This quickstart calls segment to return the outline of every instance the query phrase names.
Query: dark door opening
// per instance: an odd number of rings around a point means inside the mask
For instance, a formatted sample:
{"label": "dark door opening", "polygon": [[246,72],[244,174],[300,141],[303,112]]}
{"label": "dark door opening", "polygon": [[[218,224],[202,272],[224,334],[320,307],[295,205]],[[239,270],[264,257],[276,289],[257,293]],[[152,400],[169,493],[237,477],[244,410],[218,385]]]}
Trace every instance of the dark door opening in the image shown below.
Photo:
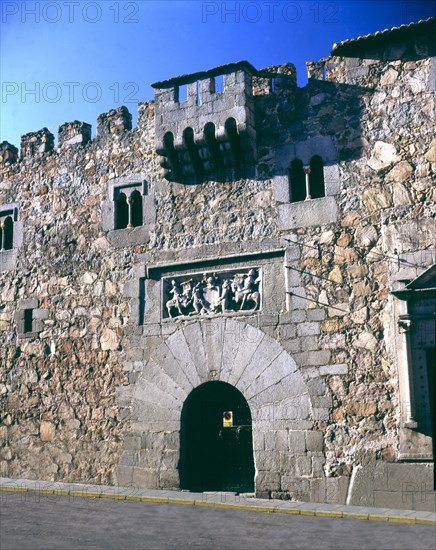
{"label": "dark door opening", "polygon": [[181,449],[179,469],[181,488],[199,492],[206,491],[254,492],[254,469],[251,413],[247,402],[239,390],[227,383],[215,381],[202,384],[190,393],[184,404],[181,417]]}
{"label": "dark door opening", "polygon": [[434,485],[433,489],[436,490],[436,348],[431,348],[426,350],[427,370],[427,376],[428,382],[430,418],[431,428],[431,433],[433,448],[434,481]]}

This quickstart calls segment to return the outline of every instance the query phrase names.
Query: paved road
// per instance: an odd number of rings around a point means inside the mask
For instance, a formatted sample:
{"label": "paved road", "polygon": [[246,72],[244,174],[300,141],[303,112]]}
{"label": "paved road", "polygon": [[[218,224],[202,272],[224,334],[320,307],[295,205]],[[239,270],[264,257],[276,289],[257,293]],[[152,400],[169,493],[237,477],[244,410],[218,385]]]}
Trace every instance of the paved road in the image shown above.
{"label": "paved road", "polygon": [[411,525],[347,519],[337,519],[200,507],[185,505],[119,501],[26,493],[0,492],[0,550],[31,550],[124,549],[192,549],[237,550],[241,549],[260,550],[272,549],[351,550],[357,549],[376,550],[415,550],[434,549],[436,544],[436,527],[424,525]]}

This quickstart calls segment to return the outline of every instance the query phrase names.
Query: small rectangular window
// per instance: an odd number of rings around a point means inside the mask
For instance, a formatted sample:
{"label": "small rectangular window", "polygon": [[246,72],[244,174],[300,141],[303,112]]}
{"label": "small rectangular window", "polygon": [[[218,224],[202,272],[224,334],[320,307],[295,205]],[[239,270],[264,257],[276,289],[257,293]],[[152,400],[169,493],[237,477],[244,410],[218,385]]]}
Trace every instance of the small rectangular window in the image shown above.
{"label": "small rectangular window", "polygon": [[179,85],[178,88],[178,101],[179,103],[186,102],[188,98],[188,88],[186,84],[184,85]]}
{"label": "small rectangular window", "polygon": [[33,309],[25,309],[24,312],[24,333],[27,333],[32,332],[33,324]]}
{"label": "small rectangular window", "polygon": [[224,76],[222,75],[220,75],[215,77],[215,93],[223,93],[224,91]]}
{"label": "small rectangular window", "polygon": [[197,106],[200,106],[202,104],[201,97],[201,92],[200,83],[198,80],[196,84],[197,94],[197,98],[196,102]]}

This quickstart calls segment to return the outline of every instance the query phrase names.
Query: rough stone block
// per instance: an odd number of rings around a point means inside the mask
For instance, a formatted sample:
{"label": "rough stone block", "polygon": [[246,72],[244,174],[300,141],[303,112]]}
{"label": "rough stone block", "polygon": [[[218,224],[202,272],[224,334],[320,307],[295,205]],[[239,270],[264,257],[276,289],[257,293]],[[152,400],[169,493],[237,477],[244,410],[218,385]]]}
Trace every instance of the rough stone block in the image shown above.
{"label": "rough stone block", "polygon": [[298,336],[313,336],[320,333],[320,328],[319,323],[311,322],[313,323],[301,323],[297,325],[297,332]]}
{"label": "rough stone block", "polygon": [[326,384],[324,380],[319,378],[313,378],[315,379],[308,380],[307,383],[307,387],[310,395],[317,396],[321,396],[325,394],[326,388]]}
{"label": "rough stone block", "polygon": [[323,456],[313,456],[311,457],[312,463],[312,475],[315,477],[322,477],[324,474],[324,465],[326,461],[325,457]]}
{"label": "rough stone block", "polygon": [[294,356],[295,353],[301,351],[301,343],[300,339],[296,338],[298,339],[292,339],[282,340],[281,343],[282,346],[286,351]]}
{"label": "rough stone block", "polygon": [[116,470],[115,477],[115,485],[121,487],[131,487],[133,483],[133,467],[129,466],[119,465]]}
{"label": "rough stone block", "polygon": [[159,489],[159,470],[155,469],[134,467],[133,469],[132,482],[135,486],[140,488],[155,489]]}
{"label": "rough stone block", "polygon": [[337,221],[338,211],[335,196],[328,196],[326,197],[287,204],[282,204],[278,206],[279,218],[279,226],[281,230],[285,230],[294,229],[302,227],[320,226],[332,223]]}
{"label": "rough stone block", "polygon": [[302,337],[300,338],[301,342],[301,350],[304,351],[313,351],[318,349],[319,345],[318,340],[319,340],[318,336],[305,336],[307,337]]}
{"label": "rough stone block", "polygon": [[323,475],[316,479],[310,480],[310,502],[322,502],[332,504],[345,504],[346,502],[349,481],[349,477],[342,476],[335,478],[325,478]]}
{"label": "rough stone block", "polygon": [[129,280],[124,284],[123,291],[123,296],[129,298],[138,298],[140,294],[140,285],[138,280]]}
{"label": "rough stone block", "polygon": [[27,298],[29,299],[24,299],[20,300],[19,305],[20,309],[33,309],[38,308],[39,303],[38,299],[32,298]]}
{"label": "rough stone block", "polygon": [[289,450],[288,443],[288,430],[278,430],[276,431],[272,431],[264,433],[265,441],[265,450],[270,451],[285,451]]}
{"label": "rough stone block", "polygon": [[296,453],[305,452],[306,449],[305,444],[305,440],[304,431],[289,430],[289,441],[288,445],[291,453]]}
{"label": "rough stone block", "polygon": [[273,177],[273,183],[274,197],[275,201],[283,203],[287,203],[290,201],[289,182],[289,178],[285,175],[282,175]]}
{"label": "rough stone block", "polygon": [[[305,299],[306,297],[306,293],[304,287],[292,287],[287,289],[290,296],[290,309],[294,315],[297,312],[294,310],[305,310],[307,307],[309,302]],[[293,316],[294,322],[297,322],[294,317]]]}
{"label": "rough stone block", "polygon": [[306,314],[307,314],[307,318],[309,322],[314,321],[321,321],[325,319],[326,314],[324,309],[307,309]]}
{"label": "rough stone block", "polygon": [[268,450],[262,451],[258,450],[255,454],[255,459],[256,469],[268,471],[272,472],[277,469],[278,459],[279,461],[279,455],[278,451],[274,450]]}
{"label": "rough stone block", "polygon": [[324,364],[328,362],[332,353],[328,350],[321,350],[319,351],[309,351],[308,354],[307,365],[310,366],[319,366]]}
{"label": "rough stone block", "polygon": [[304,456],[298,456],[296,460],[296,467],[297,475],[300,476],[310,476],[312,472],[312,463],[311,458]]}
{"label": "rough stone block", "polygon": [[161,468],[159,474],[159,487],[163,489],[167,488],[168,489],[174,489],[180,487],[180,482],[179,473],[176,468]]}
{"label": "rough stone block", "polygon": [[326,396],[321,396],[313,395],[311,399],[312,403],[314,407],[320,407],[324,408],[331,407],[332,405],[332,398],[330,395]]}
{"label": "rough stone block", "polygon": [[340,184],[339,169],[338,164],[331,164],[333,165],[328,165],[324,167],[325,189],[326,195],[330,196],[339,194],[340,190]]}
{"label": "rough stone block", "polygon": [[143,335],[147,337],[150,336],[160,336],[161,332],[161,324],[151,323],[149,324],[144,324],[142,328],[143,332]]}
{"label": "rough stone block", "polygon": [[259,314],[258,321],[259,327],[268,326],[277,326],[279,322],[279,315],[277,314]]}
{"label": "rough stone block", "polygon": [[332,364],[330,365],[324,365],[320,366],[319,371],[321,376],[330,375],[336,375],[347,374],[348,372],[348,365],[346,364]]}
{"label": "rough stone block", "polygon": [[405,490],[407,485],[411,493],[414,487],[417,491],[421,491],[423,487],[426,492],[433,490],[432,483],[434,472],[434,465],[430,463],[425,464],[403,463],[388,463],[387,466],[388,490],[401,491]]}
{"label": "rough stone block", "polygon": [[323,451],[324,443],[324,436],[323,432],[319,431],[307,431],[305,435],[306,435],[306,447],[308,451],[316,452],[317,451]]}
{"label": "rough stone block", "polygon": [[276,491],[280,489],[280,474],[275,471],[270,471],[258,470],[255,478],[256,492],[256,497],[260,494],[266,494],[268,499],[270,491]]}
{"label": "rough stone block", "polygon": [[330,410],[329,408],[314,407],[313,410],[313,419],[316,421],[325,421],[329,420],[329,416]]}

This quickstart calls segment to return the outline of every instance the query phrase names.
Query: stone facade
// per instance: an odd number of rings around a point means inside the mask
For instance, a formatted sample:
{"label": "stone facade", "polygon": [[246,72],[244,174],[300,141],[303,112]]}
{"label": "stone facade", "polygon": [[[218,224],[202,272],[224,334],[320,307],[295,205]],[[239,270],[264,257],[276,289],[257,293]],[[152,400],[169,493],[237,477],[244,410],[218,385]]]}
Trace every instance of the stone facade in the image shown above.
{"label": "stone facade", "polygon": [[[182,409],[191,392],[206,382],[226,382],[241,391],[251,411],[256,495],[268,497],[434,510],[434,364],[435,211],[436,140],[434,136],[436,63],[432,43],[434,19],[339,44],[328,58],[308,64],[309,85],[298,89],[292,64],[258,70],[244,62],[155,84],[157,101],[139,104],[138,126],[132,129],[130,112],[124,107],[99,115],[97,137],[90,140],[90,124],[75,121],[59,127],[59,147],[54,149],[54,136],[46,129],[23,136],[20,159],[16,146],[1,143],[0,219],[3,237],[13,226],[13,237],[0,253],[0,474],[9,477],[115,484],[168,489],[180,487],[180,437]],[[224,92],[214,91],[214,77],[224,74]],[[187,103],[179,102],[178,90],[188,85]]]}

